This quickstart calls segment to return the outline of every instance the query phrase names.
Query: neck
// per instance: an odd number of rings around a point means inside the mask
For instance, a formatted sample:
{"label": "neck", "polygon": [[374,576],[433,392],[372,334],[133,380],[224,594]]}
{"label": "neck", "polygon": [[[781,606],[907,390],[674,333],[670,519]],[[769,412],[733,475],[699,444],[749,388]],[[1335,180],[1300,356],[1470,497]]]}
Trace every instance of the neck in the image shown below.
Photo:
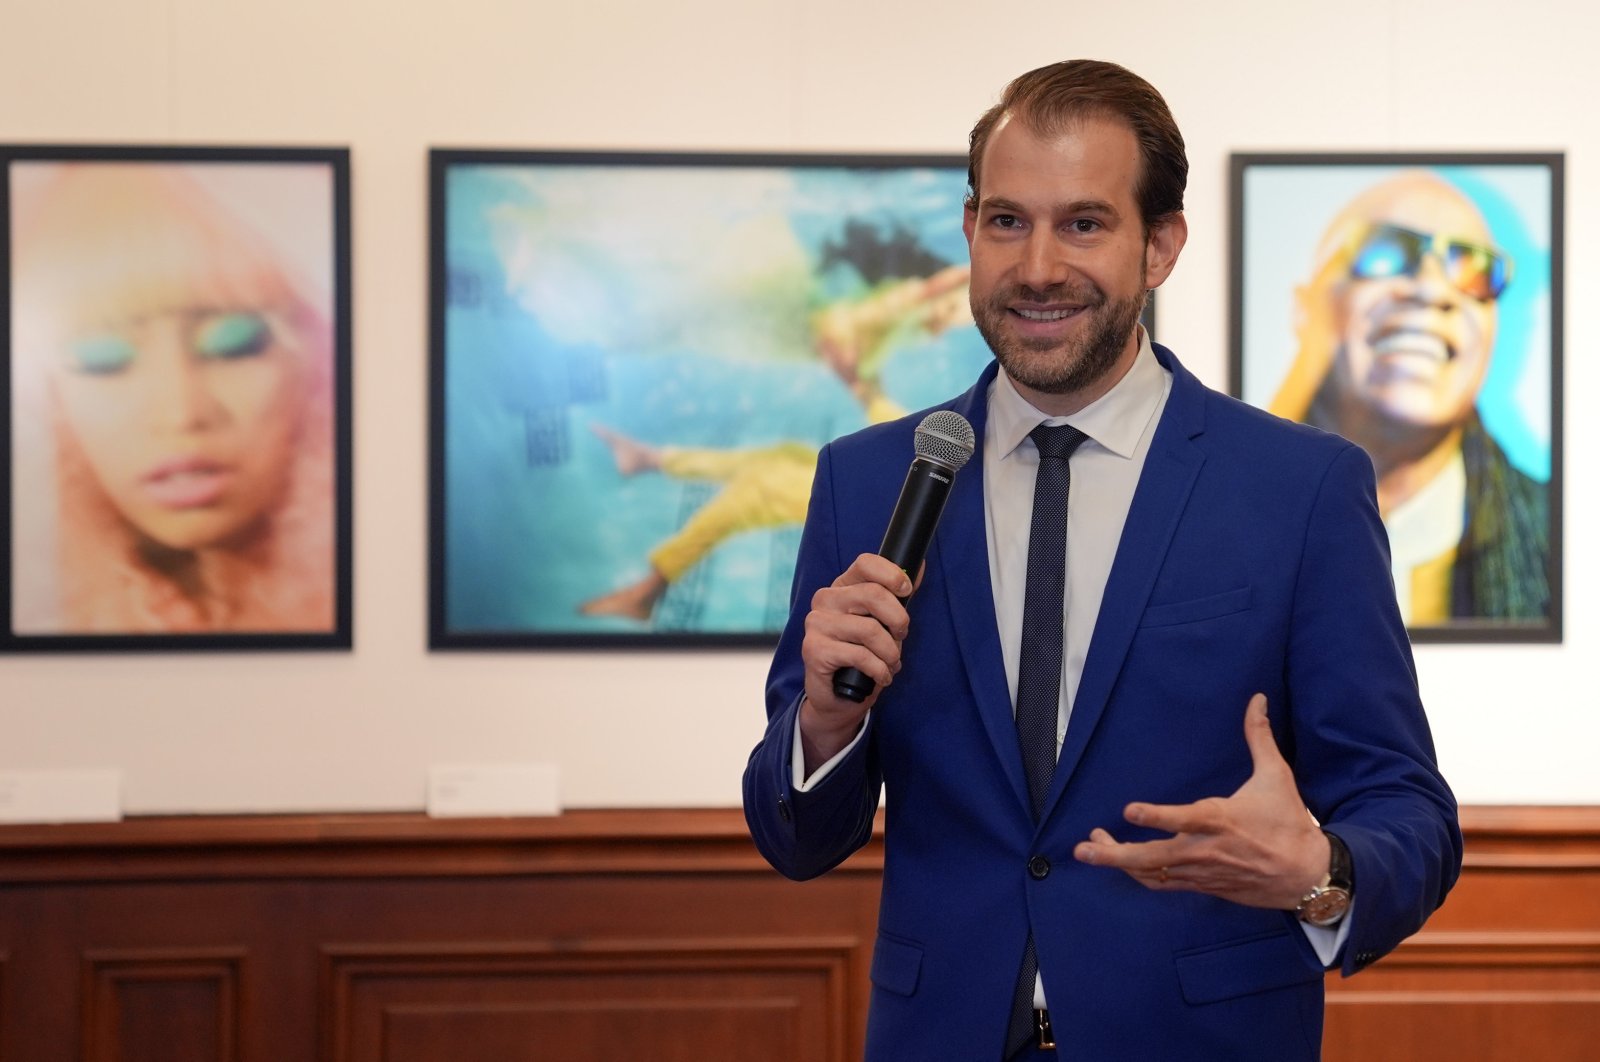
{"label": "neck", "polygon": [[1377,493],[1380,511],[1384,517],[1413,497],[1459,454],[1464,426],[1460,421],[1438,425],[1423,425],[1401,422],[1379,415],[1367,406],[1350,402],[1340,403],[1326,386],[1315,398],[1305,419],[1310,424],[1339,434],[1362,447],[1372,459],[1377,479]]}
{"label": "neck", "polygon": [[1377,475],[1377,492],[1380,514],[1385,517],[1396,508],[1412,498],[1431,481],[1460,453],[1461,427],[1453,427],[1424,451],[1413,455],[1407,452],[1389,453],[1369,449]]}
{"label": "neck", "polygon": [[147,541],[139,547],[145,563],[165,580],[183,604],[204,628],[213,629],[231,625],[259,598],[260,580],[271,577],[271,564],[266,537],[257,529],[227,544],[191,550],[173,550]]}

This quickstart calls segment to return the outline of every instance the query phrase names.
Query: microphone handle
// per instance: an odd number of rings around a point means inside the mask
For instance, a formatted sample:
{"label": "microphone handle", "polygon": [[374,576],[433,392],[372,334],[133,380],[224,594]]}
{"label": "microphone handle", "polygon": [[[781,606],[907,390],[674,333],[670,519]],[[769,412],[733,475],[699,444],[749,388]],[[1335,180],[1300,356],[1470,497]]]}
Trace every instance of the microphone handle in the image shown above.
{"label": "microphone handle", "polygon": [[[897,565],[914,581],[924,559],[953,482],[954,472],[947,466],[919,456],[911,466],[878,553]],[[874,690],[875,682],[856,668],[848,667],[836,671],[833,678],[834,695],[857,703],[863,702]]]}

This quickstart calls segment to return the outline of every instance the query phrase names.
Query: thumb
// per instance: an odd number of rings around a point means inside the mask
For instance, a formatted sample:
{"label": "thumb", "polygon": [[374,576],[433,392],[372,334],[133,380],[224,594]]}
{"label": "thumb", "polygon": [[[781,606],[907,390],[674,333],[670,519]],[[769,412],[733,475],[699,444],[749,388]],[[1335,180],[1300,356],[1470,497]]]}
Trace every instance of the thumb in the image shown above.
{"label": "thumb", "polygon": [[1247,707],[1244,725],[1245,739],[1250,752],[1255,773],[1259,774],[1264,769],[1286,764],[1271,729],[1267,711],[1267,701],[1264,694],[1257,693],[1251,699]]}

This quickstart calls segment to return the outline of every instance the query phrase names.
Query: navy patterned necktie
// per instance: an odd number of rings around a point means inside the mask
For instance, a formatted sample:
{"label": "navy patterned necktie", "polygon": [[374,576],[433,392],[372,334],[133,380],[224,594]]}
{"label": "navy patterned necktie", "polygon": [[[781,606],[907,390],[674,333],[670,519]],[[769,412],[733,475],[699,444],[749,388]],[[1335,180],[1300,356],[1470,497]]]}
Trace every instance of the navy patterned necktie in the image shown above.
{"label": "navy patterned necktie", "polygon": [[[1028,553],[1015,717],[1034,818],[1038,819],[1056,764],[1064,640],[1068,495],[1070,487],[1070,456],[1085,439],[1084,433],[1069,425],[1051,426],[1040,424],[1030,434],[1040,454],[1035,484]],[[1010,1057],[1031,1041],[1034,1031],[1033,1000],[1038,968],[1034,941],[1029,934],[1017,985],[1008,1029],[1006,1057]]]}
{"label": "navy patterned necktie", "polygon": [[1068,498],[1070,486],[1070,455],[1087,437],[1071,425],[1053,426],[1039,425],[1030,435],[1039,450],[1029,543],[1016,703],[1016,722],[1034,815],[1038,816],[1056,763],[1064,637]]}

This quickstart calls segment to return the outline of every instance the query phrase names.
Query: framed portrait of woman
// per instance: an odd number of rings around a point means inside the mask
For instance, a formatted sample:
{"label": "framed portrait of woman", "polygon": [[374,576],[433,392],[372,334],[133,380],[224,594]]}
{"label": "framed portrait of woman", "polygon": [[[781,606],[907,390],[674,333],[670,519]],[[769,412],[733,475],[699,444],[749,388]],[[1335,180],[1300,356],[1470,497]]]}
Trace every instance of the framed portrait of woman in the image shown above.
{"label": "framed portrait of woman", "polygon": [[0,580],[6,607],[4,650],[342,649],[351,646],[349,154],[344,149],[61,146],[0,146],[0,285],[4,292],[3,359],[8,398],[1,409],[7,458],[0,467],[5,548]]}
{"label": "framed portrait of woman", "polygon": [[1232,157],[1232,374],[1234,394],[1279,415],[1342,435],[1366,450],[1374,466],[1378,507],[1388,535],[1397,601],[1413,640],[1420,642],[1560,642],[1562,635],[1562,346],[1564,158],[1557,154],[1364,153],[1331,155],[1243,154]]}

